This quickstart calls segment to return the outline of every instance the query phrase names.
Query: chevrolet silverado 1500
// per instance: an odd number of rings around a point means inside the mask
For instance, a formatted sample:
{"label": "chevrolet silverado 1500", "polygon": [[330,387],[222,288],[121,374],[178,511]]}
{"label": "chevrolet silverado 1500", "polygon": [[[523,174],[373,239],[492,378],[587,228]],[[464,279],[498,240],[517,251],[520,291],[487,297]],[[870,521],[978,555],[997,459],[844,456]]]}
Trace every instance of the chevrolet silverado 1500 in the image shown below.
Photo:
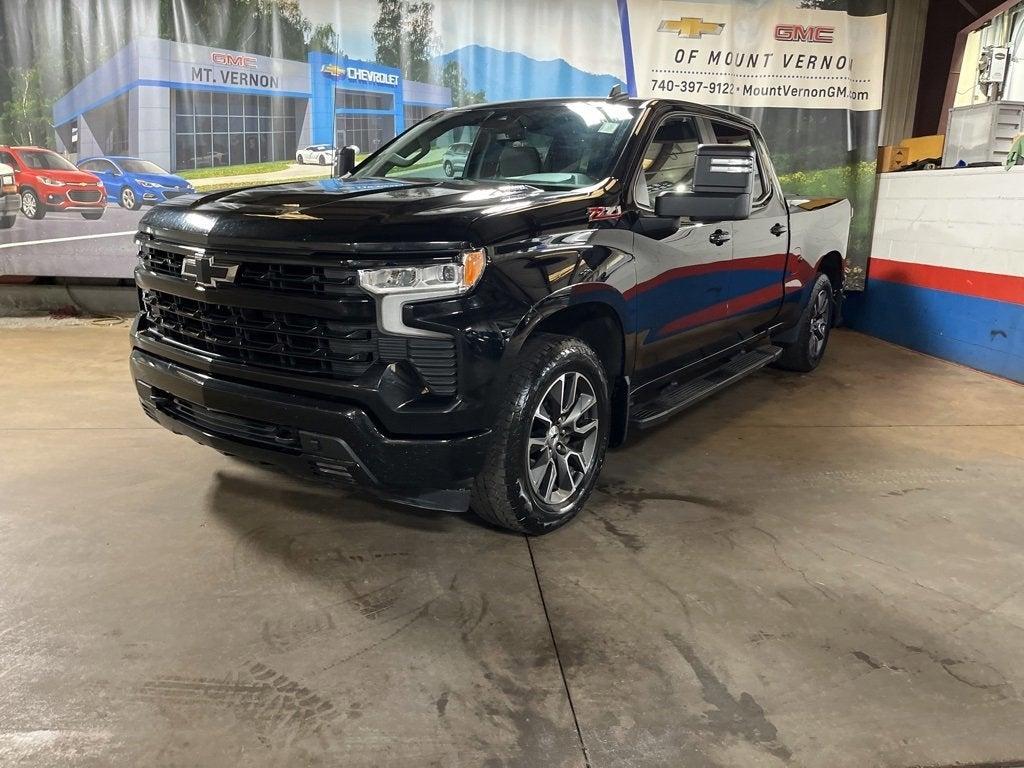
{"label": "chevrolet silverado 1500", "polygon": [[[757,126],[733,113],[684,102],[613,97],[477,105],[435,113],[355,165],[353,148],[339,151],[339,177],[180,197],[151,209],[140,222],[137,280],[142,309],[132,330],[131,370],[145,411],[163,426],[226,453],[320,479],[359,484],[389,498],[436,509],[473,511],[494,524],[535,535],[553,530],[575,516],[593,490],[608,447],[623,444],[630,428],[647,428],[768,364],[807,373],[821,361],[841,302],[851,207],[844,199],[786,200]],[[453,147],[459,147],[460,163],[449,163]]]}

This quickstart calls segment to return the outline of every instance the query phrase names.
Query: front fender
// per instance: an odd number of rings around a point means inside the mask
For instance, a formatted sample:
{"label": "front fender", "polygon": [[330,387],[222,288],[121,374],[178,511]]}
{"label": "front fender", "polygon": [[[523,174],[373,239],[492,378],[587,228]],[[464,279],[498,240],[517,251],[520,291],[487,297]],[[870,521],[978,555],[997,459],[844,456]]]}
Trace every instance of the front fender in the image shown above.
{"label": "front fender", "polygon": [[[511,367],[521,351],[522,347],[538,327],[561,312],[591,304],[599,305],[614,314],[627,340],[632,338],[636,323],[635,301],[629,293],[636,286],[636,272],[633,254],[633,233],[625,230],[599,229],[554,236],[533,244],[528,248],[507,255],[497,254],[495,258],[496,265],[509,280],[522,289],[529,306],[509,333],[503,353],[503,370]],[[624,350],[626,370],[631,371],[635,346],[627,341]]]}

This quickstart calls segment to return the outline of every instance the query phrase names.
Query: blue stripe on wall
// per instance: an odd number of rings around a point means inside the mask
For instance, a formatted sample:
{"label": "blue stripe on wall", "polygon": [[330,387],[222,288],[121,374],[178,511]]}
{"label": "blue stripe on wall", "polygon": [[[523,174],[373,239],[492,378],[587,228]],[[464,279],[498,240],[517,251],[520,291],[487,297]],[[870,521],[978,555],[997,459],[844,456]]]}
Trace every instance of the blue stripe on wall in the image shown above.
{"label": "blue stripe on wall", "polygon": [[899,283],[869,279],[867,290],[861,296],[852,296],[845,314],[850,325],[856,329],[903,346],[1016,381],[1024,383],[1024,306]]}

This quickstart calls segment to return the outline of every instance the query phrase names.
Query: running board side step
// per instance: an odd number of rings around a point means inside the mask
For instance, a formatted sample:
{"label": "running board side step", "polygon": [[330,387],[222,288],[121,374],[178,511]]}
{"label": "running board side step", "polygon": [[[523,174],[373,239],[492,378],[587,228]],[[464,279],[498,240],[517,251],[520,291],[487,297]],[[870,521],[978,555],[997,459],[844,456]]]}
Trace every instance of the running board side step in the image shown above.
{"label": "running board side step", "polygon": [[631,424],[641,429],[652,427],[681,411],[701,401],[724,388],[772,363],[780,357],[784,350],[780,347],[764,346],[733,358],[726,363],[701,377],[667,389],[656,399],[632,411],[630,415]]}

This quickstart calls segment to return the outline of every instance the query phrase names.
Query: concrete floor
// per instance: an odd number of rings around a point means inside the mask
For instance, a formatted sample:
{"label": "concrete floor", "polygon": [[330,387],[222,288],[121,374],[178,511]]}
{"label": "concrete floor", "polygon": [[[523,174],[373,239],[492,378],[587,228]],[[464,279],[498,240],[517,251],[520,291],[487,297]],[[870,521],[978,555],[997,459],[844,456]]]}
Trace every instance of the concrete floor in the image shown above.
{"label": "concrete floor", "polygon": [[580,519],[556,535],[531,541],[485,528],[472,518],[417,512],[309,485],[237,463],[156,427],[142,415],[126,372],[126,326],[0,329],[0,765],[55,766],[595,766],[913,766],[1024,760],[1024,388],[846,332],[838,333],[823,368],[809,376],[766,371],[610,455],[599,491]]}

